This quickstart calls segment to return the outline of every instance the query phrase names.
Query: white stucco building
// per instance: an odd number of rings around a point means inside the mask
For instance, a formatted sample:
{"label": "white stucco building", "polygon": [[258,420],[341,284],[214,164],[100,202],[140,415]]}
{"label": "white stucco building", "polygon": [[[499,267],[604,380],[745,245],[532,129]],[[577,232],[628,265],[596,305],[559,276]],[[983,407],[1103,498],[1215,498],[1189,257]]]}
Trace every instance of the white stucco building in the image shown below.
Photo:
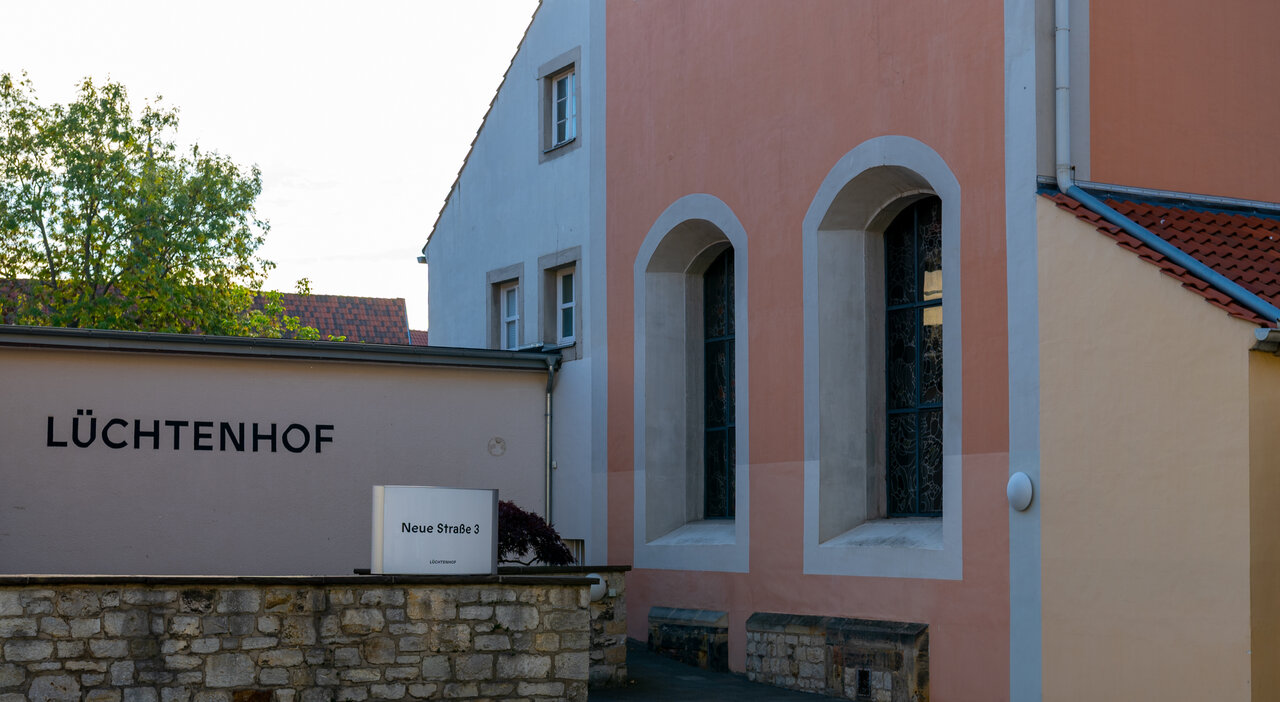
{"label": "white stucco building", "polygon": [[540,5],[502,82],[422,252],[429,271],[431,345],[499,349],[558,348],[564,360],[555,381],[551,520],[566,540],[582,539],[587,563],[605,561],[605,323],[604,294],[604,14],[602,1],[568,0]]}

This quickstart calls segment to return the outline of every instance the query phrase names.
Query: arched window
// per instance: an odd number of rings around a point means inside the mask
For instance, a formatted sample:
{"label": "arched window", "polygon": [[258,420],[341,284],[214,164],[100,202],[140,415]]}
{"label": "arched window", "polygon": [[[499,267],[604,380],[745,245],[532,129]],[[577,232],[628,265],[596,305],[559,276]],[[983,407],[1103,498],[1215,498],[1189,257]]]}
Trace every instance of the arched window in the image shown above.
{"label": "arched window", "polygon": [[749,355],[749,252],[745,230],[727,205],[712,195],[697,193],[678,198],[658,217],[640,245],[634,265],[634,431],[635,441],[634,564],[639,568],[748,572],[750,549]]}
{"label": "arched window", "polygon": [[734,352],[735,336],[734,313],[734,269],[733,248],[726,248],[709,266],[703,275],[703,363],[705,384],[704,405],[704,519],[731,518],[735,513],[735,411]]}
{"label": "arched window", "polygon": [[905,208],[885,230],[885,252],[886,448],[885,477],[889,517],[908,516],[934,516],[942,514],[943,430],[942,244],[941,203],[937,197],[928,197]]}
{"label": "arched window", "polygon": [[838,160],[820,186],[802,224],[805,337],[805,572],[817,574],[954,579],[963,576],[963,482],[962,291],[959,262],[963,198],[959,183],[940,155],[918,139],[889,135],[866,140]]}

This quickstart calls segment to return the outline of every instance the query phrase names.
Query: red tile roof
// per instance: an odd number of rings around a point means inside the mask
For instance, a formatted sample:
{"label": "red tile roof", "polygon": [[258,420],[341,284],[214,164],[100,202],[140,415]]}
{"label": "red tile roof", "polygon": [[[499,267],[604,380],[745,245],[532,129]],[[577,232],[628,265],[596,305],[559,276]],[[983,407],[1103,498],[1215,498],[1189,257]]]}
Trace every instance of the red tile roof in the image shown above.
{"label": "red tile roof", "polygon": [[425,346],[429,345],[428,338],[428,331],[424,330],[417,330],[409,329],[410,345]]}
{"label": "red tile roof", "polygon": [[[1250,213],[1235,213],[1153,201],[1124,200],[1098,195],[1106,204],[1241,286],[1274,305],[1280,306],[1280,217]],[[1041,193],[1060,207],[1096,227],[1099,232],[1115,240],[1120,247],[1128,249],[1232,316],[1264,326],[1272,326],[1273,321],[1264,319],[1156,252],[1086,208],[1074,199],[1060,193]]]}
{"label": "red tile roof", "polygon": [[282,301],[287,315],[299,317],[301,325],[315,327],[322,336],[346,336],[346,341],[385,344],[410,344],[410,339],[405,300],[401,298],[380,298],[318,294],[302,295],[282,292]]}

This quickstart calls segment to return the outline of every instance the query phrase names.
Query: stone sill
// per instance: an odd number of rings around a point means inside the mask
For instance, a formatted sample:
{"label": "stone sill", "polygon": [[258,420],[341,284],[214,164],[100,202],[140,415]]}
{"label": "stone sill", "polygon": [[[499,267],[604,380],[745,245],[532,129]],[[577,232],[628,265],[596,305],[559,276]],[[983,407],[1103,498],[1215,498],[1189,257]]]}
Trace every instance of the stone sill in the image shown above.
{"label": "stone sill", "polygon": [[227,586],[244,584],[285,586],[374,585],[477,585],[485,584],[589,586],[595,583],[595,579],[572,575],[553,575],[547,574],[451,575],[306,575],[280,576],[246,575],[122,575],[28,574],[0,575],[0,586],[59,585],[95,585],[106,586],[127,584],[192,586],[197,585]]}
{"label": "stone sill", "polygon": [[736,529],[736,522],[732,518],[722,520],[700,520],[687,523],[649,542],[648,545],[671,546],[735,545]]}
{"label": "stone sill", "polygon": [[894,519],[879,519],[866,522],[821,544],[820,548],[872,547],[935,550],[943,550],[943,524],[941,518],[898,518]]}

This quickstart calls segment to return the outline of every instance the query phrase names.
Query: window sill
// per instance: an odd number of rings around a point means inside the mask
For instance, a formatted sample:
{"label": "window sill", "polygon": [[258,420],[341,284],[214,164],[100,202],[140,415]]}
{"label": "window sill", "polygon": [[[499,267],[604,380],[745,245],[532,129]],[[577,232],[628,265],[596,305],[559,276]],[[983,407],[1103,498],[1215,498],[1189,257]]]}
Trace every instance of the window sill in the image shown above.
{"label": "window sill", "polygon": [[666,546],[686,546],[731,545],[735,543],[736,520],[732,519],[719,519],[717,520],[703,520],[690,522],[649,542],[649,545]]}
{"label": "window sill", "polygon": [[574,144],[577,140],[576,136],[572,138],[544,149],[542,153],[546,155]]}
{"label": "window sill", "polygon": [[885,548],[942,550],[944,546],[943,535],[943,520],[939,518],[897,518],[873,520],[866,522],[821,544],[819,549],[863,548],[878,547]]}

